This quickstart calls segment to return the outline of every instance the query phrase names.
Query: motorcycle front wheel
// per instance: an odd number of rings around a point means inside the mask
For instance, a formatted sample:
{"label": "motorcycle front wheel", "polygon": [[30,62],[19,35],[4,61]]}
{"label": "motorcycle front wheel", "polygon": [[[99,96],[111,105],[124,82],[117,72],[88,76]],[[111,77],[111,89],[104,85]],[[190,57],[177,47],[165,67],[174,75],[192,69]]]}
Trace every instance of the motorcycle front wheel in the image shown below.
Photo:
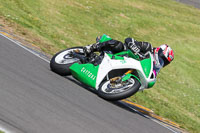
{"label": "motorcycle front wheel", "polygon": [[73,64],[81,61],[77,58],[72,57],[70,54],[72,52],[74,51],[72,50],[79,50],[81,55],[81,52],[83,55],[83,47],[72,47],[74,48],[70,48],[59,52],[53,56],[50,62],[50,69],[54,72],[62,76],[72,75],[71,74],[69,67]]}
{"label": "motorcycle front wheel", "polygon": [[112,83],[108,80],[102,83],[99,88],[98,91],[98,95],[104,99],[111,101],[114,101],[124,99],[131,96],[136,93],[139,89],[140,87],[140,83],[137,79],[133,78],[130,78],[130,79],[121,83],[116,84]]}

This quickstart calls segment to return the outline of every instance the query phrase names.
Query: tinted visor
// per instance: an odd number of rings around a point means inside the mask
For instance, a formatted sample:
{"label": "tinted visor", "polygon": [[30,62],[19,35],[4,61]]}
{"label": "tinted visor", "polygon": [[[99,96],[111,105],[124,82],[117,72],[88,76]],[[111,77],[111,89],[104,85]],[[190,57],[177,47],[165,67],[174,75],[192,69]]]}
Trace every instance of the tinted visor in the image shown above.
{"label": "tinted visor", "polygon": [[164,63],[165,64],[163,59],[160,57],[159,58],[160,67],[164,67]]}
{"label": "tinted visor", "polygon": [[159,60],[160,62],[160,58],[162,60],[161,63],[163,61],[164,62],[163,67],[164,67],[170,63],[165,56],[164,57],[163,50],[161,48],[158,52]]}
{"label": "tinted visor", "polygon": [[156,72],[157,74],[160,70],[160,69],[164,67],[164,60],[163,59],[159,57],[159,63],[158,64],[160,65],[154,65],[154,69]]}

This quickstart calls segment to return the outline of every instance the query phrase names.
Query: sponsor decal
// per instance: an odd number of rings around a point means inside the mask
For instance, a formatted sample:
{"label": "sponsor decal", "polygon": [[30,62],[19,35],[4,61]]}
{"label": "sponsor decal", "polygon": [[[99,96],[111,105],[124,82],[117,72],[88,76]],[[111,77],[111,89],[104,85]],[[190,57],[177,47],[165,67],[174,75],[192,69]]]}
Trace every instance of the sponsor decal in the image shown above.
{"label": "sponsor decal", "polygon": [[95,80],[96,76],[84,67],[81,69],[82,74],[83,73],[88,77],[93,80]]}

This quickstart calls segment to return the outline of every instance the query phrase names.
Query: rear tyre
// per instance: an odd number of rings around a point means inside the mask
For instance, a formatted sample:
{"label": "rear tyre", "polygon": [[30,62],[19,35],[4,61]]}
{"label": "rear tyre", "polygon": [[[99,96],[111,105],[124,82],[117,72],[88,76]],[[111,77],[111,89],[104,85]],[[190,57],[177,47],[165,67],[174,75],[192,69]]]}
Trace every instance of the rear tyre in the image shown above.
{"label": "rear tyre", "polygon": [[137,79],[133,78],[130,78],[129,81],[125,81],[128,83],[124,83],[127,85],[116,85],[114,88],[113,86],[110,82],[109,80],[102,83],[99,89],[98,90],[98,95],[104,99],[111,101],[114,101],[124,99],[131,96],[136,93],[139,89],[140,87],[140,83]]}
{"label": "rear tyre", "polygon": [[80,64],[80,60],[77,58],[70,57],[70,52],[72,52],[72,51],[77,49],[81,52],[79,53],[83,53],[83,47],[72,47],[74,48],[70,48],[59,52],[53,56],[50,62],[50,67],[52,71],[62,76],[72,75],[71,74],[69,67],[73,64],[79,62]]}

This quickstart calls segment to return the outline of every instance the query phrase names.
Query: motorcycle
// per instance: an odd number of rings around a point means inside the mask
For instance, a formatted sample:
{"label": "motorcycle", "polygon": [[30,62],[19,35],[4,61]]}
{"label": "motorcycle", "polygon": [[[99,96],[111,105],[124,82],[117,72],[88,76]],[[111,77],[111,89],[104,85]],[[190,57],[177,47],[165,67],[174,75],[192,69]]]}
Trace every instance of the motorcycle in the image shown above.
{"label": "motorcycle", "polygon": [[[124,99],[133,95],[137,92],[152,87],[155,83],[156,79],[153,70],[153,57],[150,52],[146,55],[135,54],[130,50],[124,51],[114,54],[104,51],[100,52],[99,54],[94,52],[88,56],[84,54],[83,47],[73,47],[59,52],[53,56],[50,62],[50,67],[52,71],[62,76],[72,75],[76,79],[81,82],[97,90],[97,94],[102,98],[111,101],[119,100]],[[99,42],[102,43],[112,39],[108,36],[104,34]]]}

